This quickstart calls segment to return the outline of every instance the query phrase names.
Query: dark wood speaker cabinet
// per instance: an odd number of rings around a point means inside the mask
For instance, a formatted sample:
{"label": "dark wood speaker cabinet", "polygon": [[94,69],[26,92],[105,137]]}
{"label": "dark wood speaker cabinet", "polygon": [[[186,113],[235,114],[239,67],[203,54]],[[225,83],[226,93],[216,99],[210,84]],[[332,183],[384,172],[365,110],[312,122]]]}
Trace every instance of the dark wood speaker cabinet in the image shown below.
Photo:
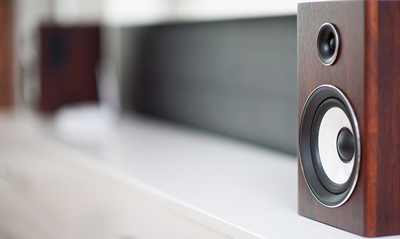
{"label": "dark wood speaker cabinet", "polygon": [[0,71],[0,109],[8,109],[12,107],[14,103],[13,95],[14,87],[13,88],[14,81],[14,42],[13,35],[15,26],[13,22],[14,18],[14,12],[15,6],[14,1],[10,0],[2,0],[0,3],[0,21],[1,25],[0,30]]}
{"label": "dark wood speaker cabinet", "polygon": [[71,26],[43,25],[40,29],[40,63],[41,85],[41,94],[39,106],[41,111],[46,112],[52,112],[64,105],[85,102],[98,102],[98,95],[96,77],[96,68],[98,67],[100,59],[100,27],[95,25],[91,26]]}
{"label": "dark wood speaker cabinet", "polygon": [[[298,5],[298,119],[299,125],[303,107],[307,98],[316,87],[323,84],[330,84],[336,86],[346,95],[354,109],[360,127],[361,147],[360,171],[358,181],[352,194],[347,202],[336,208],[327,208],[315,199],[307,187],[300,164],[298,168],[298,187],[299,201],[298,206],[299,214],[324,223],[358,234],[370,237],[400,234],[400,29],[400,1],[346,1],[337,2],[303,3]],[[339,33],[340,43],[339,55],[334,64],[330,66],[323,65],[318,57],[317,46],[317,37],[318,31],[322,24],[327,22],[334,24]]]}

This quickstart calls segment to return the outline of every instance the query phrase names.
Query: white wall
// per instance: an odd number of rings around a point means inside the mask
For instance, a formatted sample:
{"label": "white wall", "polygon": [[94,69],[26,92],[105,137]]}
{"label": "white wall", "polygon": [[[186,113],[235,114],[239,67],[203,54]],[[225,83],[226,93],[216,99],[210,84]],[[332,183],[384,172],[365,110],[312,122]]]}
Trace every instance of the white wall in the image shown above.
{"label": "white wall", "polygon": [[101,20],[102,10],[104,5],[102,0],[52,0],[54,17],[54,20],[60,23],[64,23],[66,24],[70,23],[83,22],[98,22]]}
{"label": "white wall", "polygon": [[149,0],[145,1],[141,0],[103,0],[103,13],[102,20],[105,24],[112,25],[120,25],[147,24],[157,22],[175,20],[181,21],[192,20],[211,20],[237,18],[259,17],[264,16],[287,15],[296,14],[298,0],[267,1],[263,0]]}

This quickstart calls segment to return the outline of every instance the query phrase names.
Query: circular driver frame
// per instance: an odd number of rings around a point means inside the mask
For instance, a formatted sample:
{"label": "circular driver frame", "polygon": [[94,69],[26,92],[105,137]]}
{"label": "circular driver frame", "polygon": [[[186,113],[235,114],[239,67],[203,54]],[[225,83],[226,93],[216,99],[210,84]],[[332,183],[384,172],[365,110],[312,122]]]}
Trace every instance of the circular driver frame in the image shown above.
{"label": "circular driver frame", "polygon": [[[343,205],[350,197],[355,187],[359,174],[361,154],[360,135],[358,123],[354,112],[349,102],[344,94],[335,86],[325,84],[318,87],[310,94],[305,103],[302,113],[299,130],[299,151],[300,163],[306,183],[311,193],[319,202],[327,207],[334,208]],[[315,119],[315,115],[319,107],[324,101],[329,99],[333,99],[339,102],[340,107],[346,114],[352,126],[355,144],[354,161],[354,166],[350,177],[346,183],[335,190],[328,190],[326,182],[322,183],[327,178],[320,178],[321,174],[318,168],[318,162],[318,158],[315,157],[315,147],[314,132],[313,123]]]}

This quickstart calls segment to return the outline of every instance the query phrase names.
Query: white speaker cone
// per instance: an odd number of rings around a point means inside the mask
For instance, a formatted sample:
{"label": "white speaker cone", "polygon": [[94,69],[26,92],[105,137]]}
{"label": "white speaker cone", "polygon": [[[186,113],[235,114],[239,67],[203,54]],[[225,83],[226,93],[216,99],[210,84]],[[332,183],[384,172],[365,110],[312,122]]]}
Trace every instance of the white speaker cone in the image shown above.
{"label": "white speaker cone", "polygon": [[350,161],[346,163],[342,161],[338,153],[337,146],[337,138],[340,131],[343,127],[348,128],[353,135],[353,129],[349,120],[346,114],[341,108],[337,107],[333,107],[328,110],[324,115],[321,122],[320,127],[319,125],[318,141],[319,157],[320,155],[321,164],[326,174],[330,180],[337,184],[342,184],[346,182],[350,177],[354,166],[354,154]]}

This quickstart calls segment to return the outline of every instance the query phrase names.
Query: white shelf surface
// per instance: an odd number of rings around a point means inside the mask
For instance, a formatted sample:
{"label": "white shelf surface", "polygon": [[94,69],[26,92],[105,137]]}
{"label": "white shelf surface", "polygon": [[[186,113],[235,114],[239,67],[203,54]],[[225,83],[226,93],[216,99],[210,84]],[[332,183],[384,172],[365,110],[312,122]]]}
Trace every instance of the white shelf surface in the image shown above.
{"label": "white shelf surface", "polygon": [[[220,136],[138,116],[124,116],[102,137],[96,143],[83,145],[67,143],[57,138],[52,129],[51,120],[25,114],[19,114],[12,116],[2,116],[1,121],[1,133],[6,136],[30,138],[37,143],[42,142],[54,148],[62,147],[79,156],[79,162],[89,167],[101,167],[116,177],[128,178],[133,182],[138,182],[168,201],[172,201],[174,205],[183,208],[178,210],[188,218],[199,222],[232,238],[268,238],[272,239],[285,238],[311,239],[316,238],[363,238],[354,234],[299,216],[297,212],[297,161],[295,157]],[[399,235],[389,238],[400,238]],[[1,140],[8,140],[4,136]]]}

